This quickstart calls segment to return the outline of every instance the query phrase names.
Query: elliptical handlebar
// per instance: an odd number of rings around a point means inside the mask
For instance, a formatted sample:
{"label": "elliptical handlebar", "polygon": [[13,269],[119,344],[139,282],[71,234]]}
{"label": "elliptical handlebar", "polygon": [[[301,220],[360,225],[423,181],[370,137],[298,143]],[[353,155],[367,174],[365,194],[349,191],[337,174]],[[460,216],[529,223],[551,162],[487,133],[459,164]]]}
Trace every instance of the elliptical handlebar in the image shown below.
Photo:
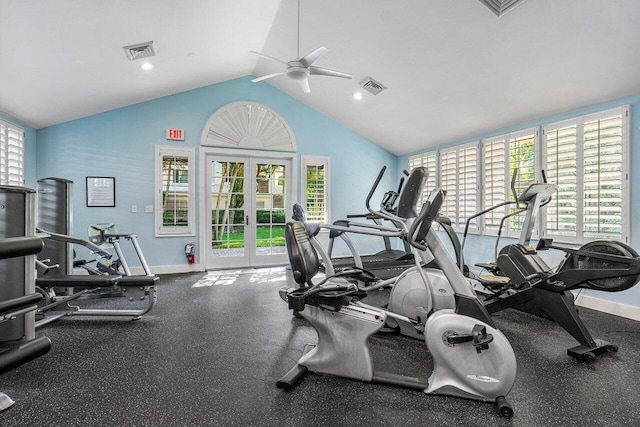
{"label": "elliptical handlebar", "polygon": [[515,188],[515,183],[517,178],[518,168],[515,168],[511,178],[510,187],[513,196],[515,201],[516,206],[519,206],[519,198]]}
{"label": "elliptical handlebar", "polygon": [[[386,166],[383,166],[378,175],[366,199],[366,207],[369,212],[377,217],[389,220],[393,222],[403,222],[402,218],[386,210],[385,208],[384,199],[381,203],[379,211],[375,211],[371,208],[370,203],[371,199],[381,180],[386,170]],[[401,190],[404,182],[401,182]]]}
{"label": "elliptical handlebar", "polygon": [[407,235],[408,242],[414,247],[423,251],[427,250],[427,246],[424,242],[429,231],[440,210],[444,199],[443,192],[440,188],[436,190],[433,190],[428,199],[423,205],[419,215],[413,223],[412,223]]}
{"label": "elliptical handlebar", "polygon": [[368,211],[369,211],[373,214],[378,214],[371,208],[370,203],[370,201],[378,186],[386,170],[386,166],[383,166],[378,175],[372,187],[369,192],[365,202],[366,207]]}

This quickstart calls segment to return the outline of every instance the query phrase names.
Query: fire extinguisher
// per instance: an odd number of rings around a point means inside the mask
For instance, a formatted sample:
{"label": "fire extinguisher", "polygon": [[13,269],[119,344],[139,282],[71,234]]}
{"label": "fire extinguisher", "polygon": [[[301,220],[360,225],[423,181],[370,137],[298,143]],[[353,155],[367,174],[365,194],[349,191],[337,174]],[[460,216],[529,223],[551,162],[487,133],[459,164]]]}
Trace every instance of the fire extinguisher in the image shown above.
{"label": "fire extinguisher", "polygon": [[194,244],[190,242],[189,243],[185,245],[185,254],[189,265],[190,264],[194,264],[195,262],[195,244]]}

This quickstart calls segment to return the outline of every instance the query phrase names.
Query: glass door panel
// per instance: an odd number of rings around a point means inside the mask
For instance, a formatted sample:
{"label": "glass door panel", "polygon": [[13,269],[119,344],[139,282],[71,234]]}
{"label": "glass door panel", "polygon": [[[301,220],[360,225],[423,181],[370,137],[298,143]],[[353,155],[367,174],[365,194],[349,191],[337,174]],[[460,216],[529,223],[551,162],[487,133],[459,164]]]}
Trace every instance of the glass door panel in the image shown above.
{"label": "glass door panel", "polygon": [[206,158],[207,170],[205,188],[208,188],[205,212],[206,221],[210,221],[210,236],[206,236],[205,242],[210,242],[210,252],[206,268],[230,268],[286,264],[288,260],[285,247],[284,226],[287,219],[286,206],[291,197],[288,193],[291,189],[290,181],[291,159],[259,158],[244,156],[230,156],[208,153]]}
{"label": "glass door panel", "polygon": [[285,254],[284,235],[285,211],[284,207],[285,199],[285,165],[258,162],[256,166],[256,226],[256,255]]}
{"label": "glass door panel", "polygon": [[212,161],[211,190],[211,205],[212,209],[211,218],[211,253],[213,257],[245,257],[245,233],[246,229],[245,202],[245,162]]}

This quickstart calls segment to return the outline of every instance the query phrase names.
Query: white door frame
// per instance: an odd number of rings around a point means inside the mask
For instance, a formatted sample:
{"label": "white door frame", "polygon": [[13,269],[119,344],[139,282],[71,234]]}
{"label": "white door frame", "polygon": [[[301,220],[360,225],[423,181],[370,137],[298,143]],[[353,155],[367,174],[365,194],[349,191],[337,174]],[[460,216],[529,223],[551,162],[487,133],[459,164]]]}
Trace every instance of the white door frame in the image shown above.
{"label": "white door frame", "polygon": [[290,162],[290,185],[285,186],[285,212],[286,218],[291,218],[293,204],[297,201],[298,189],[298,162],[296,153],[259,150],[227,149],[216,147],[200,147],[199,156],[199,187],[198,196],[199,230],[198,234],[200,245],[199,256],[205,270],[221,268],[221,266],[212,265],[209,254],[211,246],[211,221],[210,192],[207,191],[209,183],[210,162],[216,156],[241,157],[284,160]]}

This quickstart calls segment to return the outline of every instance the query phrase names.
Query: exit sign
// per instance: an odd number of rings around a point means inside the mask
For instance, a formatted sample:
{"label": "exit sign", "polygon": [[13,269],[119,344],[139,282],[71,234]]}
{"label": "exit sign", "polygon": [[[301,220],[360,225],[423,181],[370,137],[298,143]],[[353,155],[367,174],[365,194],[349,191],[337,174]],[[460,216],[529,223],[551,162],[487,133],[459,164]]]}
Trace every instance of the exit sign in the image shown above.
{"label": "exit sign", "polygon": [[171,140],[184,140],[184,130],[182,129],[167,129],[166,134],[166,139]]}

